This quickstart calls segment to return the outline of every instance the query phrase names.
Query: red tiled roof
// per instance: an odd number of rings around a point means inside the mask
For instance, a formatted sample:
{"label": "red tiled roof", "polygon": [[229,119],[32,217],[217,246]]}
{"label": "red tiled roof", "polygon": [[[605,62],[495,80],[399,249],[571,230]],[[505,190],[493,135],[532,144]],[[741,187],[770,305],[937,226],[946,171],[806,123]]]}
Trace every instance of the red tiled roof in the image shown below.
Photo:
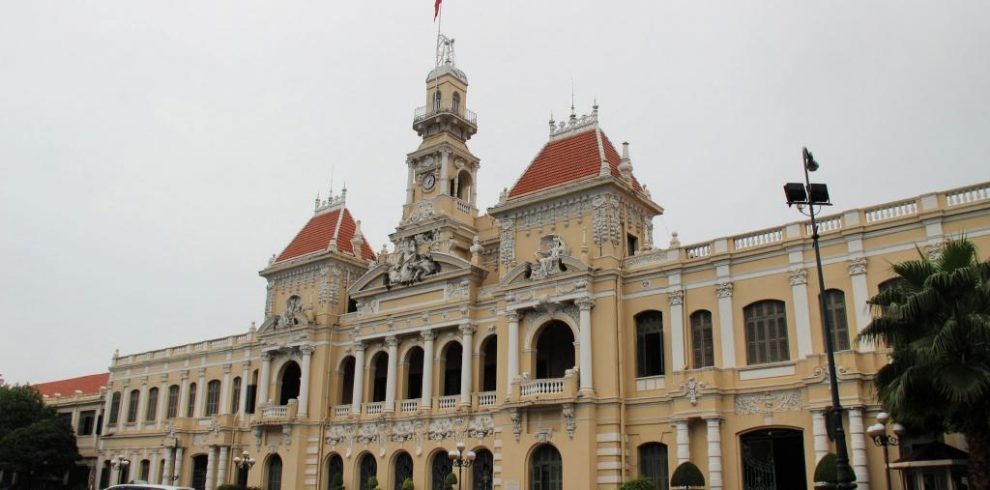
{"label": "red tiled roof", "polygon": [[[347,253],[354,252],[351,243],[356,227],[355,222],[349,211],[345,207],[314,216],[309,221],[277,258],[277,262],[315,252],[326,251],[331,240],[336,236],[338,250]],[[375,260],[375,254],[362,236],[362,243],[361,258],[369,260]],[[340,231],[336,229],[340,220]],[[343,211],[343,218],[339,215]]]}
{"label": "red tiled roof", "polygon": [[[564,138],[548,142],[529,166],[509,193],[510,198],[542,190],[575,181],[599,176],[601,161],[596,128]],[[602,146],[613,177],[620,178],[618,166],[622,159],[606,135],[602,132]],[[641,190],[639,183],[633,178],[632,183],[634,190]]]}
{"label": "red tiled roof", "polygon": [[50,396],[55,396],[56,393],[66,396],[75,394],[75,390],[80,390],[84,394],[95,394],[99,393],[100,387],[108,385],[109,373],[96,374],[67,379],[35,384],[31,386],[43,395]]}

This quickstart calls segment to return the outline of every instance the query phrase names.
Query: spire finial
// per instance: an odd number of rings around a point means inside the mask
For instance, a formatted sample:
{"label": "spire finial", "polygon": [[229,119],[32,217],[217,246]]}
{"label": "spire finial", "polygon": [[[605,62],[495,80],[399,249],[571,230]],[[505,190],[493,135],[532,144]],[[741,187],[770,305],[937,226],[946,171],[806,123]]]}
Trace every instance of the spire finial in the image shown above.
{"label": "spire finial", "polygon": [[597,101],[597,97],[595,96],[593,100],[593,114],[597,115],[599,107]]}
{"label": "spire finial", "polygon": [[572,75],[571,80],[571,110],[570,117],[572,120],[576,119],[575,104],[574,80]]}

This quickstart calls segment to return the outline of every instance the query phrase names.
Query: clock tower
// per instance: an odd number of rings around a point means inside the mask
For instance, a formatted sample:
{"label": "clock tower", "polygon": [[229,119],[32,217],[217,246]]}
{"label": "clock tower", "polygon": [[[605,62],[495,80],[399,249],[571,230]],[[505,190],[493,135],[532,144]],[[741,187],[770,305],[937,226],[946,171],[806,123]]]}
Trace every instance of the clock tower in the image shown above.
{"label": "clock tower", "polygon": [[390,237],[397,246],[408,237],[431,235],[431,250],[467,257],[477,231],[475,221],[478,217],[476,185],[480,160],[469,151],[466,142],[477,132],[477,116],[467,108],[467,75],[455,65],[454,40],[441,35],[438,41],[435,68],[427,75],[425,104],[414,112],[413,128],[423,140],[418,148],[407,156],[407,193],[401,223]]}

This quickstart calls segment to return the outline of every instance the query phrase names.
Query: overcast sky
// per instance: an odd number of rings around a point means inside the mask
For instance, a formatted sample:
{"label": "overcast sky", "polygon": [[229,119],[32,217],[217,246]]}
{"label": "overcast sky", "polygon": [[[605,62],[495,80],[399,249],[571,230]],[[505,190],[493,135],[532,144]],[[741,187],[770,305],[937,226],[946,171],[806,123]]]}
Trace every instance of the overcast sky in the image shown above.
{"label": "overcast sky", "polygon": [[[370,2],[230,1],[31,1],[5,1],[0,29],[0,372],[8,382],[39,382],[107,370],[114,349],[132,353],[244,332],[263,315],[265,283],[257,274],[310,217],[316,192],[326,195],[333,168],[338,189],[346,180],[348,204],[377,251],[398,222],[405,193],[405,155],[419,144],[411,125],[414,108],[425,103],[424,80],[431,67],[437,26],[432,21],[432,0]],[[843,210],[990,179],[990,2],[832,1],[828,2],[526,1],[445,0],[443,31],[456,39],[458,65],[469,76],[468,106],[479,114],[479,132],[468,144],[481,161],[479,208],[493,205],[501,188],[511,185],[546,141],[548,115],[567,116],[573,78],[578,112],[587,112],[597,96],[602,127],[614,142],[630,141],[635,173],[667,212],[655,222],[658,245],[666,246],[672,230],[687,244],[800,219],[783,201],[781,184],[801,178],[800,148],[807,144],[823,166],[816,178],[829,184],[833,201]]]}

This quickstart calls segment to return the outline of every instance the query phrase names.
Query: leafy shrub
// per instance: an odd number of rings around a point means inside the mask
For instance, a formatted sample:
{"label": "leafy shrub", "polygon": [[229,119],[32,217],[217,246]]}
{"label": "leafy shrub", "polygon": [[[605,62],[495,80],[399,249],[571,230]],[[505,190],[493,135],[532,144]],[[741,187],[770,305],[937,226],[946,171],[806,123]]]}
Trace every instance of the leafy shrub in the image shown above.
{"label": "leafy shrub", "polygon": [[377,479],[375,476],[371,476],[367,482],[365,490],[380,490],[379,484]]}
{"label": "leafy shrub", "polygon": [[454,486],[458,484],[458,480],[455,474],[452,472],[446,476],[444,483],[445,490],[452,490]]}
{"label": "leafy shrub", "polygon": [[686,461],[677,467],[674,472],[671,479],[671,486],[675,488],[705,487],[705,479],[699,468],[693,463]]}
{"label": "leafy shrub", "polygon": [[401,488],[401,490],[415,490],[414,484],[412,480],[412,479],[407,477],[403,482]]}
{"label": "leafy shrub", "polygon": [[619,488],[619,490],[657,490],[656,486],[651,480],[641,477],[623,483]]}

